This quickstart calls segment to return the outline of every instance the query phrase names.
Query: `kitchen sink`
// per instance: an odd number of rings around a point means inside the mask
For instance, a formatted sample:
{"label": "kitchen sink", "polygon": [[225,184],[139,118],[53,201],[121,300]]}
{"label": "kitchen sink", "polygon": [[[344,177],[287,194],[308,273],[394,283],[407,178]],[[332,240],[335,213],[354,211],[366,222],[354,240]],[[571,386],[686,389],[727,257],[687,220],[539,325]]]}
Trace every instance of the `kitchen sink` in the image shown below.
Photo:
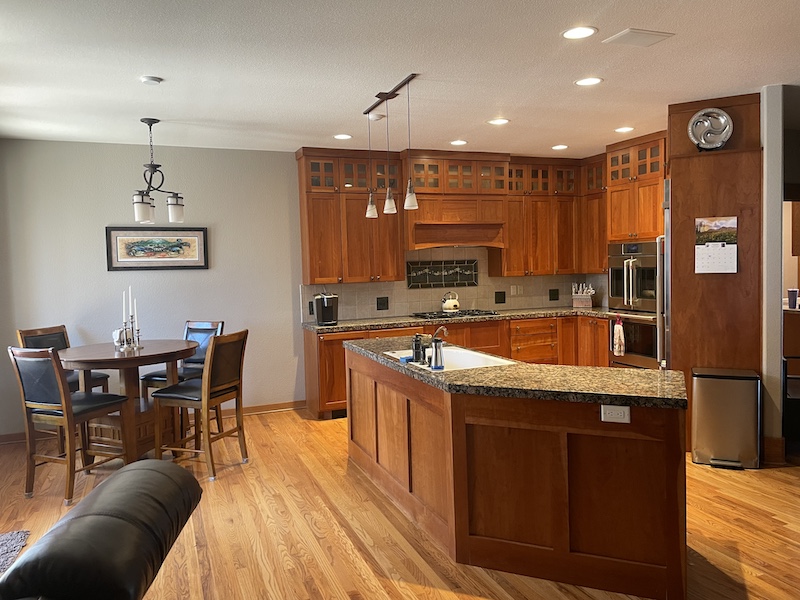
{"label": "kitchen sink", "polygon": [[[426,365],[415,363],[408,363],[415,366],[435,372],[460,370],[485,367],[509,365],[514,364],[514,361],[509,360],[460,347],[443,346],[444,365],[443,369],[432,370]],[[385,354],[401,360],[412,356],[412,350],[403,350],[399,351],[386,351]]]}

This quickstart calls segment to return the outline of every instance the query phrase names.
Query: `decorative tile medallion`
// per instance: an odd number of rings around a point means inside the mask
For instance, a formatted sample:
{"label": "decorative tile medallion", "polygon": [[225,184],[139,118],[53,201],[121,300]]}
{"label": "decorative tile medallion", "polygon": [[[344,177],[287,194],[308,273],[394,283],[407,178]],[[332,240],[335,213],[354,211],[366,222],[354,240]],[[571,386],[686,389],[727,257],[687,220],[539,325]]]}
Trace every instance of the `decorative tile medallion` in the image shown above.
{"label": "decorative tile medallion", "polygon": [[478,286],[478,260],[453,260],[406,262],[407,285],[409,289]]}

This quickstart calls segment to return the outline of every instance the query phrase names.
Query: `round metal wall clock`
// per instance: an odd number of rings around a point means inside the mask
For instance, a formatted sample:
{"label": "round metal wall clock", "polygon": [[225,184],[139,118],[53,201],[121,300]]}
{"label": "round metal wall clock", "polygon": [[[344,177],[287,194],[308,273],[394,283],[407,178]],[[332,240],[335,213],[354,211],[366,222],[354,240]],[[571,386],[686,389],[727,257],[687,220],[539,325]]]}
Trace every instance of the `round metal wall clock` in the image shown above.
{"label": "round metal wall clock", "polygon": [[688,125],[688,135],[691,141],[701,150],[712,150],[722,148],[731,136],[733,131],[733,122],[730,116],[724,110],[717,108],[707,108],[699,111],[692,116]]}

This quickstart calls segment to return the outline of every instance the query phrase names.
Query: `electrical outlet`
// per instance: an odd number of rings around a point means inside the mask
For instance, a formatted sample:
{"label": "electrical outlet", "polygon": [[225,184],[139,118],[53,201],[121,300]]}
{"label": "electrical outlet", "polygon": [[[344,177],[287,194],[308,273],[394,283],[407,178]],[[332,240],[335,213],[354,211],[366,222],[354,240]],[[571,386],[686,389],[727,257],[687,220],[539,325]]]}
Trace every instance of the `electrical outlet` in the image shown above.
{"label": "electrical outlet", "polygon": [[505,291],[495,291],[495,304],[504,304],[506,301],[506,296]]}
{"label": "electrical outlet", "polygon": [[522,285],[518,285],[517,288],[517,295],[520,296],[524,295],[524,289]]}
{"label": "electrical outlet", "polygon": [[377,297],[377,310],[388,310],[389,308],[389,298],[387,297]]}
{"label": "electrical outlet", "polygon": [[558,301],[559,299],[559,290],[557,289],[549,289],[549,300],[552,301]]}
{"label": "electrical outlet", "polygon": [[601,405],[601,422],[630,423],[630,406],[605,405]]}
{"label": "electrical outlet", "polygon": [[312,316],[314,315],[314,305],[313,301],[309,301],[308,303],[308,307],[309,315]]}

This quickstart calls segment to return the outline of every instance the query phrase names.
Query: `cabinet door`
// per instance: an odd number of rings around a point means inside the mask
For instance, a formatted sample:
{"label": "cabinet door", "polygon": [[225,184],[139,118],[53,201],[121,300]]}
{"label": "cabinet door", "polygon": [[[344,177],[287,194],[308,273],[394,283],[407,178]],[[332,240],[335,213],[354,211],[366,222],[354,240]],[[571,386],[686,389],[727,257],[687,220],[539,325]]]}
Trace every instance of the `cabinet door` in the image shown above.
{"label": "cabinet door", "polygon": [[369,331],[368,337],[371,339],[387,338],[405,336],[412,336],[418,333],[422,334],[425,329],[421,326],[417,326],[413,327],[393,328],[390,329],[374,330]]}
{"label": "cabinet door", "polygon": [[534,195],[548,195],[552,192],[551,183],[551,171],[548,165],[534,165],[526,165],[525,179],[528,193]]}
{"label": "cabinet door", "polygon": [[558,346],[558,364],[565,365],[577,365],[577,327],[578,317],[558,317],[557,322]]}
{"label": "cabinet door", "polygon": [[318,284],[337,283],[342,281],[342,244],[340,200],[337,194],[322,194],[308,193],[306,197],[305,209],[308,227],[308,238],[305,242],[307,246],[305,253],[308,269],[308,279],[307,284]]}
{"label": "cabinet door", "polygon": [[401,172],[400,161],[392,160],[387,161],[384,157],[384,159],[373,159],[372,164],[373,171],[372,180],[373,187],[378,194],[383,193],[384,199],[387,187],[391,187],[394,193],[395,199],[401,207],[402,205],[406,190],[404,183],[401,179]]}
{"label": "cabinet door", "polygon": [[536,319],[512,321],[509,328],[510,334],[511,358],[524,362],[551,364],[557,364],[559,355],[558,342],[559,343],[557,318],[542,318]]}
{"label": "cabinet door", "polygon": [[553,210],[550,198],[544,197],[542,198],[528,198],[526,206],[526,218],[528,229],[527,237],[529,241],[528,252],[528,270],[531,275],[554,274],[553,239]]}
{"label": "cabinet door", "polygon": [[576,237],[577,215],[577,200],[573,197],[557,196],[554,201],[554,221],[555,225],[554,234],[554,269],[556,274],[569,274],[576,273],[576,247],[577,241]]}
{"label": "cabinet door", "polygon": [[[504,250],[489,249],[490,259],[489,264],[490,276],[519,276],[528,275],[527,253],[528,239],[526,235],[525,204],[527,200],[522,197],[509,196],[507,200],[507,216],[505,228],[506,246]],[[501,253],[501,260],[491,260]]]}
{"label": "cabinet door", "polygon": [[473,161],[467,161],[445,160],[445,168],[446,172],[445,183],[445,193],[477,193],[477,174],[476,163]]}
{"label": "cabinet door", "polygon": [[496,355],[505,355],[504,349],[505,343],[505,323],[501,321],[488,321],[484,322],[468,323],[469,332],[468,343],[469,348]]}
{"label": "cabinet door", "polygon": [[474,222],[478,221],[478,204],[479,200],[476,195],[462,197],[450,196],[446,196],[441,199],[441,220],[444,222]]}
{"label": "cabinet door", "polygon": [[665,141],[663,138],[646,143],[638,145],[632,150],[632,154],[634,161],[633,176],[637,181],[663,179],[664,173],[664,165]]}
{"label": "cabinet door", "polygon": [[343,157],[339,159],[339,180],[341,184],[341,190],[349,192],[369,192],[370,185],[374,186],[374,180],[371,185],[370,170],[373,168],[368,158],[359,159]]}
{"label": "cabinet door", "polygon": [[372,244],[372,273],[376,281],[405,281],[405,254],[402,239],[402,221],[400,211],[396,214],[385,214],[381,212],[377,221]]}
{"label": "cabinet door", "polygon": [[600,318],[602,319],[594,319],[595,339],[595,359],[594,366],[605,367],[609,367],[609,356],[610,340],[609,336],[610,328],[608,319]]}
{"label": "cabinet door", "polygon": [[304,157],[305,181],[305,186],[306,192],[335,192],[339,191],[339,159],[333,158],[324,159]]}
{"label": "cabinet door", "polygon": [[581,198],[578,202],[579,208],[578,213],[579,231],[577,243],[579,250],[578,271],[584,273],[605,273],[607,269],[608,240],[607,242],[605,193],[598,193]]}
{"label": "cabinet door", "polygon": [[627,182],[623,185],[609,187],[607,191],[607,237],[609,241],[630,241],[637,227],[636,218],[636,202],[633,192],[633,184]]}
{"label": "cabinet door", "polygon": [[[369,282],[373,276],[371,262],[372,250],[372,240],[377,224],[375,219],[366,219],[365,214],[368,198],[367,194],[343,194],[341,196],[341,219],[343,278],[343,282]],[[389,215],[383,215],[379,209],[379,217],[386,217]]]}
{"label": "cabinet door", "polygon": [[324,412],[346,408],[346,375],[345,356],[343,342],[349,340],[365,339],[368,334],[364,331],[318,335],[319,382],[319,412]]}
{"label": "cabinet door", "polygon": [[443,163],[441,160],[421,158],[412,158],[407,160],[408,171],[411,175],[416,193],[438,193],[442,191],[443,187]]}
{"label": "cabinet door", "polygon": [[618,185],[623,182],[627,182],[631,181],[634,175],[633,156],[634,148],[624,148],[607,154],[607,163],[606,174],[608,187]]}
{"label": "cabinet door", "polygon": [[508,169],[507,186],[508,195],[526,195],[528,190],[526,177],[527,165],[521,164],[510,164]]}
{"label": "cabinet door", "polygon": [[606,168],[605,158],[597,161],[593,161],[583,166],[581,170],[581,194],[586,195],[596,193],[604,190],[606,184],[605,179],[605,166]]}
{"label": "cabinet door", "polygon": [[578,181],[579,167],[554,167],[551,169],[554,175],[553,193],[558,194],[565,194],[574,195],[578,193]]}
{"label": "cabinet door", "polygon": [[643,181],[638,181],[634,184],[637,222],[634,230],[636,239],[654,239],[664,232],[663,209],[663,179],[651,179]]}
{"label": "cabinet door", "polygon": [[488,194],[502,194],[506,193],[507,180],[508,174],[508,163],[502,162],[493,162],[479,162],[477,166],[479,179],[478,192]]}
{"label": "cabinet door", "polygon": [[595,366],[597,345],[595,335],[596,327],[595,325],[596,319],[589,317],[578,317],[577,334],[577,366]]}

